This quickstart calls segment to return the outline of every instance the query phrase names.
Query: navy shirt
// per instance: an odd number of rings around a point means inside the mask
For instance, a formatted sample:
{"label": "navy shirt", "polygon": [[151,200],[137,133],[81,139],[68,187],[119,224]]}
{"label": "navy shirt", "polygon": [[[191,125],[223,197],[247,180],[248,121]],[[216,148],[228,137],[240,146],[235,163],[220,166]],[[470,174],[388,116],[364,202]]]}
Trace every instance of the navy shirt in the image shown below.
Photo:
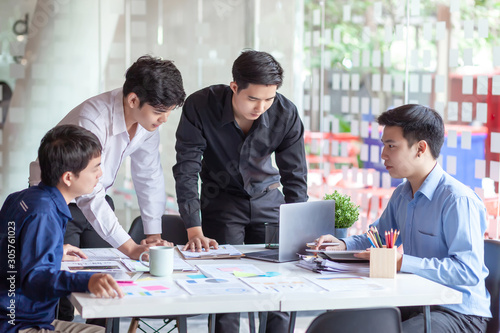
{"label": "navy shirt", "polygon": [[[255,121],[246,136],[235,121],[232,105],[233,92],[228,85],[214,85],[193,93],[184,103],[183,110],[176,134],[177,164],[173,167],[179,209],[187,228],[201,225],[200,216],[200,203],[198,189],[198,174],[202,182],[202,191],[223,191],[238,196],[252,198],[260,195],[270,188],[274,188],[280,181],[283,186],[283,193],[287,203],[307,201],[307,167],[304,146],[304,129],[295,105],[278,92],[271,107]],[[273,167],[271,156],[274,152],[278,170]]]}
{"label": "navy shirt", "polygon": [[51,323],[55,318],[55,310],[59,298],[74,292],[83,292],[88,291],[88,282],[92,273],[72,273],[60,270],[63,253],[63,238],[67,222],[71,217],[67,203],[58,189],[41,184],[7,196],[0,213],[0,332],[16,332],[21,329],[36,327],[47,329],[54,329]]}

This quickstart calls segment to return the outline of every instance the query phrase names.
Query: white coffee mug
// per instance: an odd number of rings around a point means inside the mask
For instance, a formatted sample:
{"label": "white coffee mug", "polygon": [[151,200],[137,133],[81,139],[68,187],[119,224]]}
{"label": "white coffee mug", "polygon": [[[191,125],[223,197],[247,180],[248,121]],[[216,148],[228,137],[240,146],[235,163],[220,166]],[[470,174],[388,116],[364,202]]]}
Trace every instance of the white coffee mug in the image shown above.
{"label": "white coffee mug", "polygon": [[[156,276],[168,276],[173,273],[174,251],[174,247],[162,246],[152,246],[149,250],[142,253],[139,257],[139,261],[145,266],[150,268],[150,274]],[[149,252],[149,264],[142,260],[143,255],[147,254]]]}

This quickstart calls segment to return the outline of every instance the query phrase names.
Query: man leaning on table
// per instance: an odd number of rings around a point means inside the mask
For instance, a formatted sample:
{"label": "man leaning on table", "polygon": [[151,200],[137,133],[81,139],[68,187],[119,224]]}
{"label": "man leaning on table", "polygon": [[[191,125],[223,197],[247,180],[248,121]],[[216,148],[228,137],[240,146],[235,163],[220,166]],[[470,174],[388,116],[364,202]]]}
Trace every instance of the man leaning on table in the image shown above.
{"label": "man leaning on table", "polygon": [[[176,134],[177,163],[173,166],[179,210],[187,229],[189,241],[184,248],[196,251],[212,246],[217,247],[218,242],[224,244],[257,244],[265,242],[265,222],[278,223],[280,204],[307,201],[307,169],[304,146],[304,130],[296,106],[285,97],[277,92],[283,81],[283,69],[273,56],[266,52],[246,50],[234,61],[232,69],[233,81],[228,85],[213,85],[191,94],[186,100]],[[216,326],[216,332],[237,332],[239,327],[239,314],[218,314]],[[267,332],[285,332],[288,325],[288,314],[273,312],[268,315]],[[273,152],[278,170],[271,164]],[[198,177],[201,177],[201,193],[198,193]],[[281,181],[283,194],[278,188]]]}
{"label": "man leaning on table", "polygon": [[[419,105],[406,105],[386,111],[378,117],[378,123],[384,127],[382,138],[383,148],[381,156],[390,175],[395,178],[407,178],[395,190],[386,208],[379,219],[373,225],[377,227],[380,233],[393,229],[401,230],[399,241],[403,246],[404,254],[398,253],[397,262],[398,271],[416,274],[455,289],[463,293],[463,303],[431,307],[431,329],[437,332],[485,332],[488,320],[491,316],[489,307],[490,298],[484,282],[489,272],[484,264],[483,236],[486,228],[485,208],[480,198],[469,188],[446,173],[437,162],[444,139],[444,123],[439,114],[432,109]],[[421,332],[424,325],[424,320],[421,307],[401,308],[404,332]],[[370,248],[370,243],[366,234],[340,239],[340,245],[326,248],[333,250],[356,250]],[[339,242],[333,235],[323,235],[317,241],[317,249],[324,242]],[[369,251],[355,255],[359,257],[369,258]]]}
{"label": "man leaning on table", "polygon": [[42,140],[38,153],[42,182],[38,185],[9,195],[0,211],[0,312],[0,331],[4,333],[18,332],[23,333],[54,332],[82,332],[91,333],[104,332],[104,328],[92,325],[55,320],[55,312],[59,298],[66,296],[73,292],[92,292],[98,297],[123,297],[123,293],[113,278],[108,274],[84,272],[72,273],[60,270],[63,255],[74,254],[85,257],[79,248],[62,246],[67,221],[72,217],[67,204],[76,197],[92,192],[102,174],[101,167],[101,145],[97,137],[89,131],[74,125],[57,126],[48,132]]}
{"label": "man leaning on table", "polygon": [[[161,221],[165,208],[165,186],[159,151],[160,135],[158,129],[166,121],[172,110],[183,104],[185,96],[181,74],[171,61],[149,56],[142,56],[127,70],[123,87],[92,97],[76,107],[65,116],[59,124],[76,124],[89,130],[98,137],[103,147],[102,163],[103,167],[103,175],[92,193],[76,198],[76,204],[70,204],[75,211],[81,210],[87,220],[73,220],[68,223],[68,229],[65,236],[65,242],[79,247],[81,235],[91,234],[95,232],[107,242],[131,258],[137,259],[142,252],[148,249],[148,245],[161,244],[172,245],[161,240]],[[140,245],[136,244],[122,227],[107,200],[106,192],[115,182],[120,166],[127,156],[131,158],[131,174],[138,200],[145,233],[147,237]],[[39,181],[37,161],[30,164],[30,185],[35,185]]]}

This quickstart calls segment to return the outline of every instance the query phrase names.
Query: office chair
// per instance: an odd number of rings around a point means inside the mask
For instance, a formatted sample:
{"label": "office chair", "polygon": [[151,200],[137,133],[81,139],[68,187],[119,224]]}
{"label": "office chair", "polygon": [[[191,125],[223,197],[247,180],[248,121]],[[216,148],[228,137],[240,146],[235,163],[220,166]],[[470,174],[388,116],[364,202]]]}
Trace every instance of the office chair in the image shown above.
{"label": "office chair", "polygon": [[375,333],[398,333],[402,332],[401,318],[399,309],[392,307],[386,308],[377,308],[357,309],[335,310],[324,313],[315,318],[308,328],[306,333],[322,333],[326,332],[333,333],[339,332],[362,333],[368,332]]}
{"label": "office chair", "polygon": [[500,240],[492,240],[486,239],[484,242],[484,256],[485,264],[489,271],[489,275],[486,279],[486,287],[491,297],[491,302],[490,309],[492,313],[492,317],[488,323],[486,333],[498,333],[500,329],[500,264]]}
{"label": "office chair", "polygon": [[[162,215],[162,239],[172,242],[177,245],[186,244],[188,241],[187,233],[182,218],[178,215]],[[174,321],[176,321],[176,325],[167,332],[171,332],[176,326],[180,332],[187,332],[187,325],[186,316],[180,316],[162,316],[144,317],[151,319],[162,319],[163,323],[160,328],[156,329],[151,326],[145,321],[140,318],[132,318],[129,328],[128,333],[135,333],[137,329],[146,332],[139,326],[142,324],[152,329],[154,333],[159,333],[161,329],[162,329]],[[129,230],[129,235],[138,245],[145,237],[142,219],[139,215],[133,222]]]}

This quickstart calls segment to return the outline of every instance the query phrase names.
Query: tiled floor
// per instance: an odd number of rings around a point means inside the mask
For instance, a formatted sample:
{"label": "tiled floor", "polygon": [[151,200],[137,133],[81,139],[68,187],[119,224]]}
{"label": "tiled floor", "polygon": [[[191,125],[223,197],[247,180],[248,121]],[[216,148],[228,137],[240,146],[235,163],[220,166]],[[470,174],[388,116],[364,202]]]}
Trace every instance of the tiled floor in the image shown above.
{"label": "tiled floor", "polygon": [[[189,317],[187,321],[188,329],[188,333],[204,333],[208,331],[207,323],[208,319],[208,315],[201,315],[197,316]],[[322,312],[298,312],[295,327],[295,333],[304,333],[311,322],[315,317]],[[249,333],[248,317],[246,313],[241,315],[240,333]],[[128,332],[130,322],[130,318],[122,318],[120,321],[120,333],[124,333]],[[157,328],[164,324],[162,320],[154,319],[148,319],[147,323],[153,327]],[[171,324],[164,328],[163,328],[161,332],[167,332],[171,329],[173,324]],[[153,330],[143,325],[141,327],[148,333],[153,332]],[[83,322],[82,318],[76,315],[75,321]],[[138,333],[143,331],[137,330]],[[177,330],[172,331],[177,333]]]}

